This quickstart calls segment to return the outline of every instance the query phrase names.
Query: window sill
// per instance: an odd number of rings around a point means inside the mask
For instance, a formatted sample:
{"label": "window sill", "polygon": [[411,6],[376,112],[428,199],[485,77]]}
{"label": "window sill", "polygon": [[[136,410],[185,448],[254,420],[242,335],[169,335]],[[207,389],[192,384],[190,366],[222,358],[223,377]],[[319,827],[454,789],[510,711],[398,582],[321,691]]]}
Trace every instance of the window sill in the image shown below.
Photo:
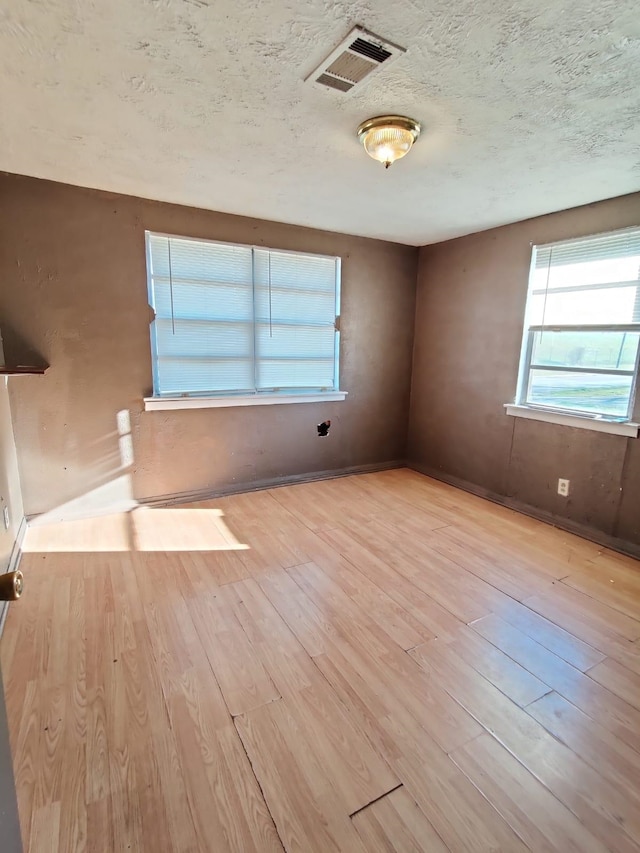
{"label": "window sill", "polygon": [[187,409],[257,406],[283,404],[344,401],[348,392],[338,391],[309,394],[252,395],[221,397],[150,397],[144,398],[145,411],[159,411]]}
{"label": "window sill", "polygon": [[562,425],[637,438],[640,424],[627,421],[623,422],[607,420],[602,418],[594,418],[573,414],[556,412],[522,405],[510,404],[504,404],[507,415]]}

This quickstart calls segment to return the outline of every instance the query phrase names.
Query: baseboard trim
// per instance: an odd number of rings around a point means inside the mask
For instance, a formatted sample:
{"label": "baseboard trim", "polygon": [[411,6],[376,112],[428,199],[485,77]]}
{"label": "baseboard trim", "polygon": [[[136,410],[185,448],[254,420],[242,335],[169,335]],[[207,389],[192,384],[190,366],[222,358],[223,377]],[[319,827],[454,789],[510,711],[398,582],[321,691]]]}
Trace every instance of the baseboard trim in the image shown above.
{"label": "baseboard trim", "polygon": [[[19,526],[6,570],[6,572],[14,571],[18,568],[22,554],[22,547],[27,527],[27,518],[23,517]],[[1,639],[8,610],[9,602],[0,602],[0,639]]]}
{"label": "baseboard trim", "polygon": [[406,467],[404,460],[395,460],[386,462],[341,468],[295,475],[290,475],[244,483],[233,484],[224,487],[169,494],[137,499],[140,505],[149,507],[170,505],[208,500],[245,493],[307,483],[322,480],[334,479],[353,475],[370,473]]}
{"label": "baseboard trim", "polygon": [[528,516],[544,522],[593,542],[601,546],[640,560],[640,545],[609,535],[604,532],[556,515],[533,506],[499,494],[485,488],[444,472],[425,466],[420,463],[408,461],[405,466],[424,475],[465,491]]}

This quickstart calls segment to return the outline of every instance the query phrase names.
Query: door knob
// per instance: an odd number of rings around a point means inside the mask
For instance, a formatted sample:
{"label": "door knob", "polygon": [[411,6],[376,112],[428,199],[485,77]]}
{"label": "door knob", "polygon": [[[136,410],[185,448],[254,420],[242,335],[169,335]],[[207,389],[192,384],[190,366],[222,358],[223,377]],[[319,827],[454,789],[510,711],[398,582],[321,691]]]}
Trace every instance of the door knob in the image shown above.
{"label": "door knob", "polygon": [[21,596],[23,589],[23,573],[18,570],[0,575],[0,601],[12,601],[16,600]]}

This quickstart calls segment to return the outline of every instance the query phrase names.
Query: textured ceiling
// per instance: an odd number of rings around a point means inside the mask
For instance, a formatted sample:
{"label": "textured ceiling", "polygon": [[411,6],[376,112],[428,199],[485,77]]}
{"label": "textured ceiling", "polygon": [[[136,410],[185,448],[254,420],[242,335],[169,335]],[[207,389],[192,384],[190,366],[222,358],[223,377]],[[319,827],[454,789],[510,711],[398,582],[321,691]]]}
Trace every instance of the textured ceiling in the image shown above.
{"label": "textured ceiling", "polygon": [[[545,0],[367,0],[65,0],[8,0],[0,10],[0,169],[139,196],[413,244],[426,243],[640,189],[640,19],[636,0]],[[316,89],[301,81],[357,23],[407,48],[407,54],[351,95]],[[423,121],[424,132],[411,155],[387,171],[364,155],[354,134],[360,120],[388,111],[406,113]]]}

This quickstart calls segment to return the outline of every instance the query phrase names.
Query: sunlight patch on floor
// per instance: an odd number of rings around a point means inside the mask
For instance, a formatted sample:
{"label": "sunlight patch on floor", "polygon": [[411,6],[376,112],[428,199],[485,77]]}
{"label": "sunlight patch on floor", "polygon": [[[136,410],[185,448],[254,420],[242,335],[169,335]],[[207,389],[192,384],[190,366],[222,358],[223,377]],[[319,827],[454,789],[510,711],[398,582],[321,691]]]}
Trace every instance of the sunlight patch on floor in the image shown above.
{"label": "sunlight patch on floor", "polygon": [[240,543],[225,523],[220,509],[164,508],[138,507],[130,511],[50,523],[45,523],[39,519],[29,525],[22,550],[27,553],[153,551],[214,551],[247,550],[249,545]]}
{"label": "sunlight patch on floor", "polygon": [[202,551],[225,550],[247,550],[250,546],[239,543],[224,521],[222,511],[218,509],[164,508],[150,508],[140,507],[131,513],[133,544],[133,549],[140,551]]}
{"label": "sunlight patch on floor", "polygon": [[89,518],[79,518],[71,520],[48,523],[43,522],[39,519],[29,523],[23,546],[24,553],[78,552],[115,552],[131,550],[130,524],[127,511]]}

